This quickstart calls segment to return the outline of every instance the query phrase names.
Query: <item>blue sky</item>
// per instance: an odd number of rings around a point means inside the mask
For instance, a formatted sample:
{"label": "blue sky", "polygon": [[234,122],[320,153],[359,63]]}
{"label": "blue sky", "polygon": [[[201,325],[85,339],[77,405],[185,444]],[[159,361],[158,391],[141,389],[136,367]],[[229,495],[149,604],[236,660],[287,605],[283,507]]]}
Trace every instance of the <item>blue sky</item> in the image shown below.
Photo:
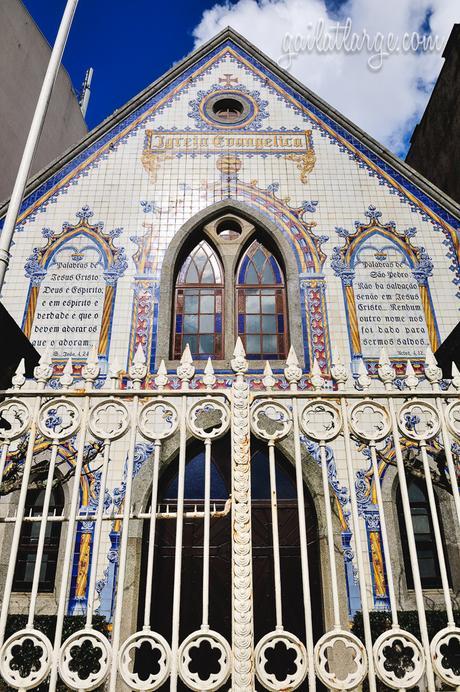
{"label": "blue sky", "polygon": [[[86,69],[90,66],[94,68],[93,87],[86,120],[90,129],[96,125],[153,81],[194,48],[193,28],[200,22],[203,11],[215,4],[212,0],[177,0],[166,2],[153,2],[149,0],[80,0],[72,27],[63,61],[75,87],[79,91]],[[65,0],[25,0],[25,5],[50,43],[54,40],[65,5]]]}
{"label": "blue sky", "polygon": [[[421,117],[443,64],[442,50],[454,23],[460,21],[460,2],[456,0],[358,0],[172,0],[165,2],[146,0],[80,0],[63,61],[76,89],[80,88],[86,69],[94,67],[93,88],[86,121],[91,129],[147,86],[193,49],[211,38],[229,24],[276,61],[283,57],[283,40],[288,34],[309,38],[323,22],[327,35],[333,34],[336,23],[349,19],[354,34],[360,36],[365,32],[373,39],[393,35],[401,39],[405,34],[428,35],[439,40],[441,46],[430,52],[415,50],[391,52],[383,60],[381,69],[374,70],[369,63],[372,52],[365,48],[359,51],[335,50],[325,52],[315,47],[297,54],[289,69],[294,76],[369,134],[401,157],[405,156],[413,128]],[[66,0],[23,0],[50,43],[54,40]]]}

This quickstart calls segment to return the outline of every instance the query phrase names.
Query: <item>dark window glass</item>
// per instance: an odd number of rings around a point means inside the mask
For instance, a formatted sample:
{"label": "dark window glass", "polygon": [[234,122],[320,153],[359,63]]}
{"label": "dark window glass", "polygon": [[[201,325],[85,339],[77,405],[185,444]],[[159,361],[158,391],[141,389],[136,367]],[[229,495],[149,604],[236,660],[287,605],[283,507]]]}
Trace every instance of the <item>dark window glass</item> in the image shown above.
{"label": "dark window glass", "polygon": [[[440,588],[442,584],[437,553],[428,497],[424,483],[410,479],[408,483],[409,499],[421,580],[423,588]],[[397,501],[402,546],[404,555],[407,586],[412,589],[413,585],[412,573],[409,556],[408,542],[403,513],[401,494],[399,490]],[[438,506],[438,517],[441,518]],[[445,546],[443,552],[446,556]]]}
{"label": "dark window glass", "polygon": [[237,332],[242,339],[248,359],[282,359],[286,357],[287,345],[286,295],[284,277],[279,264],[273,254],[258,241],[254,241],[246,251],[240,263],[237,276]]}
{"label": "dark window glass", "polygon": [[[32,586],[40,527],[40,522],[23,522],[18,549],[13,585],[13,591],[30,591]],[[40,573],[39,592],[52,592],[54,587],[61,529],[61,523],[48,521],[46,527],[45,540]],[[42,516],[45,490],[30,490],[27,495],[25,511],[25,516]],[[48,516],[61,515],[63,511],[64,503],[63,491],[59,486],[52,490]]]}
{"label": "dark window glass", "polygon": [[187,343],[194,359],[205,359],[209,357],[222,358],[223,338],[223,291],[224,287],[223,274],[220,262],[215,252],[205,241],[201,241],[187,257],[178,272],[176,283],[174,327],[173,357],[179,360]]}
{"label": "dark window glass", "polygon": [[[265,500],[271,498],[268,450],[267,446],[252,438],[251,443],[251,492],[253,500]],[[230,439],[227,437],[214,443],[211,468],[211,499],[216,500],[226,500],[230,494],[229,479],[225,479],[222,472],[224,468],[230,469]],[[191,458],[186,462],[184,489],[184,500],[202,500],[204,496],[204,480],[205,462],[204,451],[200,450],[195,453],[192,452]],[[288,470],[284,463],[280,463],[276,452],[276,477],[277,495],[279,500],[296,500],[297,494],[294,476]],[[177,500],[178,484],[177,470],[174,475],[164,487],[162,495],[164,501]]]}
{"label": "dark window glass", "polygon": [[[199,500],[204,498],[204,484],[205,460],[204,451],[200,451],[191,458],[187,463],[185,472],[184,495],[184,500]],[[221,499],[226,500],[230,492],[226,485],[225,481],[214,461],[211,463],[211,498],[215,500]],[[178,491],[178,477],[176,474],[166,487],[163,493],[164,498],[170,500],[176,500]]]}

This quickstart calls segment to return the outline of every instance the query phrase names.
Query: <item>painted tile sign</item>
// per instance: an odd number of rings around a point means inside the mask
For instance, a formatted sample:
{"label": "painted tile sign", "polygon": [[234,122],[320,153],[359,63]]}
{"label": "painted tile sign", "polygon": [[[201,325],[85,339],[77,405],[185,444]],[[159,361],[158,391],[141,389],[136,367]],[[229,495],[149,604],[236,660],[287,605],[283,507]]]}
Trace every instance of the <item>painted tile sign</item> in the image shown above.
{"label": "painted tile sign", "polygon": [[371,204],[366,212],[367,221],[363,223],[356,221],[353,234],[343,227],[336,227],[336,234],[346,242],[341,246],[336,246],[333,251],[331,266],[336,275],[342,280],[352,356],[377,360],[383,347],[392,358],[422,358],[428,346],[434,351],[439,347],[439,334],[428,281],[433,272],[433,263],[425,248],[411,243],[418,230],[414,226],[398,232],[395,222],[381,223],[381,213]]}
{"label": "painted tile sign", "polygon": [[103,276],[104,268],[100,251],[94,244],[89,245],[83,236],[79,236],[74,243],[65,245],[53,256],[42,284],[31,335],[32,343],[41,351],[48,349],[52,351],[57,349],[63,357],[85,358],[98,337],[100,330],[104,300],[105,286]]}
{"label": "painted tile sign", "polygon": [[383,241],[371,246],[363,246],[357,254],[355,265],[355,294],[358,325],[360,332],[363,356],[378,358],[383,347],[390,350],[393,356],[404,357],[423,357],[429,344],[429,339],[422,306],[419,288],[405,257],[396,247],[387,247]]}
{"label": "painted tile sign", "polygon": [[92,225],[88,222],[94,214],[86,204],[76,215],[79,220],[75,225],[65,222],[60,233],[56,233],[50,228],[42,228],[42,236],[47,240],[45,245],[34,248],[25,265],[25,275],[30,281],[29,289],[23,323],[24,332],[42,353],[48,348],[50,353],[63,359],[73,358],[77,360],[86,358],[93,346],[97,344],[99,355],[106,359],[108,353],[117,282],[128,267],[124,248],[115,246],[114,242],[122,233],[122,228],[116,228],[105,234],[102,221]]}

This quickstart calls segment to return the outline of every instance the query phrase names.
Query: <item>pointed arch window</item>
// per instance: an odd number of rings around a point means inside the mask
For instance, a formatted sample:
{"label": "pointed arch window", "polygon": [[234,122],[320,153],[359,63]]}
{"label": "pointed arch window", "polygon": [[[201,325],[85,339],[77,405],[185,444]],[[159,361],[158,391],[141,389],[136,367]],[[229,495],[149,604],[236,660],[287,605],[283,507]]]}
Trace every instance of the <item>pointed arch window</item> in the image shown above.
{"label": "pointed arch window", "polygon": [[276,258],[260,241],[256,240],[248,247],[241,260],[238,268],[237,277],[236,297],[237,303],[237,332],[242,339],[248,359],[282,359],[286,357],[287,349],[287,319],[285,282],[282,270]]}
{"label": "pointed arch window", "polygon": [[175,297],[173,358],[179,359],[188,342],[193,359],[205,359],[210,356],[219,359],[223,357],[223,297],[224,283],[222,266],[216,253],[207,242],[203,240],[195,247],[182,264],[177,275]]}

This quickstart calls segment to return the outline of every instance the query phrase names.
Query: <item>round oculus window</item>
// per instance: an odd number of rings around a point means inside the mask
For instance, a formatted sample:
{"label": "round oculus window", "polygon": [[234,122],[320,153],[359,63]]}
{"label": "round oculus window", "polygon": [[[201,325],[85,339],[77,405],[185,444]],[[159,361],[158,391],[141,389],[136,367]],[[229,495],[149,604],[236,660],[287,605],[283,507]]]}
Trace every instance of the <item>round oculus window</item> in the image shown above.
{"label": "round oculus window", "polygon": [[223,98],[215,102],[212,107],[213,115],[219,120],[223,122],[236,122],[240,120],[244,110],[244,105],[238,100],[234,98]]}
{"label": "round oculus window", "polygon": [[219,236],[221,238],[225,240],[233,240],[237,238],[241,235],[242,229],[240,224],[235,219],[230,218],[224,219],[217,224],[216,228],[216,232]]}
{"label": "round oculus window", "polygon": [[208,95],[200,105],[201,115],[209,122],[224,127],[240,127],[252,121],[257,114],[258,110],[257,103],[251,98],[236,91],[226,91]]}

